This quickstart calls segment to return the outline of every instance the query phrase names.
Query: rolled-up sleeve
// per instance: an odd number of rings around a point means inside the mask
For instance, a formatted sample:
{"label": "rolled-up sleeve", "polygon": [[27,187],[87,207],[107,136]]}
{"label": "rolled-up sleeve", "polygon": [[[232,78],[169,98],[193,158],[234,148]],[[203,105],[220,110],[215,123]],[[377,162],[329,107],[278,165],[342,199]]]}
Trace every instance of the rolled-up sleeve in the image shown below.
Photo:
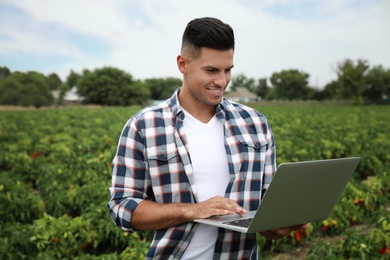
{"label": "rolled-up sleeve", "polygon": [[149,197],[147,193],[150,184],[150,180],[146,167],[144,152],[145,148],[143,139],[141,134],[137,127],[137,121],[133,118],[127,122],[122,131],[118,144],[117,150],[112,162],[112,183],[109,189],[110,197],[108,204],[110,215],[114,223],[123,230],[131,232],[136,231],[132,228],[131,221],[132,214],[140,202],[141,202]]}

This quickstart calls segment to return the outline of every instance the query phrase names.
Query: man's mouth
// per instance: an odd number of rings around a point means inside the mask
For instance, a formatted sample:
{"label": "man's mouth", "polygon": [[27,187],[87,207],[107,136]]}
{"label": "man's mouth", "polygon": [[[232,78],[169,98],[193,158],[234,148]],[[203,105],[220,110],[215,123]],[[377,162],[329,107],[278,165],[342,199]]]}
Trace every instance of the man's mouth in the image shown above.
{"label": "man's mouth", "polygon": [[209,88],[207,89],[214,93],[218,94],[222,93],[222,89],[211,89]]}

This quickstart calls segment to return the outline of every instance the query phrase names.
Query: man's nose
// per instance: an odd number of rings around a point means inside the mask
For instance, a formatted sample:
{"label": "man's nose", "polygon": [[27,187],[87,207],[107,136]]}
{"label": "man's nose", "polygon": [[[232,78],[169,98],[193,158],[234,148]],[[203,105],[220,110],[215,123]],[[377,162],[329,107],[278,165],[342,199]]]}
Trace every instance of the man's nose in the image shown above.
{"label": "man's nose", "polygon": [[229,80],[228,79],[228,75],[227,77],[226,73],[222,73],[218,74],[214,81],[214,84],[218,86],[225,87],[227,86]]}

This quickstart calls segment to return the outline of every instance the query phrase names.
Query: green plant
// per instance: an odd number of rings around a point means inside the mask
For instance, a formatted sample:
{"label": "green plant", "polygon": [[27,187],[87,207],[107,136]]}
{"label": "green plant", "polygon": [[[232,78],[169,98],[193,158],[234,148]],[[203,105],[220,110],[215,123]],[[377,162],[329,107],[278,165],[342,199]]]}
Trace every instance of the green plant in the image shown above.
{"label": "green plant", "polygon": [[[58,258],[81,259],[119,259],[145,255],[153,235],[151,232],[125,233],[112,223],[106,206],[111,178],[111,161],[116,149],[116,144],[123,125],[140,107],[122,108],[106,108],[88,109],[80,107],[72,109],[36,110],[18,111],[0,111],[0,259],[49,259]],[[358,107],[291,104],[287,106],[268,106],[254,107],[267,116],[275,136],[277,148],[277,162],[332,158],[348,156],[359,156],[363,159],[327,220],[312,223],[306,232],[293,232],[285,238],[277,241],[266,241],[260,235],[258,240],[260,258],[265,258],[272,254],[280,253],[310,245],[312,253],[308,254],[307,258],[318,259],[318,253],[325,259],[343,259],[349,256],[370,259],[385,258],[390,250],[389,226],[390,180],[390,147],[388,119],[390,115],[390,106],[376,106]],[[359,230],[359,225],[371,228],[366,231]]]}

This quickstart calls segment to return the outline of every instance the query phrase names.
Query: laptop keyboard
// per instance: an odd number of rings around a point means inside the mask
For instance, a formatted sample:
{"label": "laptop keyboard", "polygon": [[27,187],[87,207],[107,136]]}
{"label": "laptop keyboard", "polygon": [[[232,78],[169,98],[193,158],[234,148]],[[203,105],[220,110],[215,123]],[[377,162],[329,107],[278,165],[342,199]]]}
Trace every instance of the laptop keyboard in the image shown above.
{"label": "laptop keyboard", "polygon": [[247,219],[234,220],[232,221],[223,222],[223,224],[233,225],[236,226],[244,227],[248,228],[251,223],[253,218],[249,218]]}

